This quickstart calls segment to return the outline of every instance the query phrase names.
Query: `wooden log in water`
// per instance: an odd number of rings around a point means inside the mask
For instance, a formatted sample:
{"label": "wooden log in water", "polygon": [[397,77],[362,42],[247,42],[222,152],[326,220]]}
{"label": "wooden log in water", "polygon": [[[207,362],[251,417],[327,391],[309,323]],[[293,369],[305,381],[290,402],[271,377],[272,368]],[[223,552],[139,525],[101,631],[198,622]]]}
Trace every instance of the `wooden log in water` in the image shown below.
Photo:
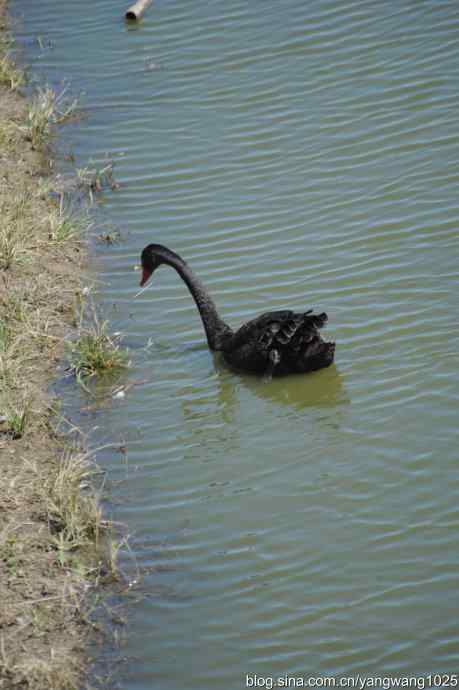
{"label": "wooden log in water", "polygon": [[149,5],[151,4],[152,0],[138,0],[126,11],[125,18],[128,20],[139,20]]}

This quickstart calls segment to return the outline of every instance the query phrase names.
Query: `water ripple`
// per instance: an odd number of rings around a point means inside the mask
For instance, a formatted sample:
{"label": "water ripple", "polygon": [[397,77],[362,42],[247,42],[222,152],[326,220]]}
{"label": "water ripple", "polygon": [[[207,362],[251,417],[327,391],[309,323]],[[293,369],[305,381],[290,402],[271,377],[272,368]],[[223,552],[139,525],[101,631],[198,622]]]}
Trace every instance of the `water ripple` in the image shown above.
{"label": "water ripple", "polygon": [[[459,340],[458,323],[459,42],[457,2],[387,3],[322,0],[310,6],[297,0],[288,3],[198,2],[154,3],[139,28],[127,30],[113,1],[66,3],[49,0],[35,5],[17,0],[17,9],[23,12],[29,59],[55,84],[64,76],[84,92],[89,117],[68,135],[79,164],[113,158],[120,191],[105,194],[104,216],[122,228],[123,243],[99,251],[106,307],[116,304],[116,328],[126,332],[134,363],[133,378],[146,382],[104,413],[105,433],[126,438],[130,459],[126,466],[108,455],[104,460],[115,483],[116,515],[135,535],[133,549],[143,575],[144,605],[133,611],[126,654],[136,656],[121,684],[125,688],[240,687],[246,675],[457,672],[459,629],[451,614],[458,583],[457,437]],[[212,290],[223,316],[234,325],[265,309],[314,307],[330,314],[329,336],[338,342],[336,366],[303,379],[263,382],[229,373],[207,353],[199,320],[186,290],[171,270],[157,272],[151,290],[132,302],[137,286],[133,269],[143,244],[159,241],[182,253]],[[48,36],[53,49],[42,51],[32,42],[35,35]]]}

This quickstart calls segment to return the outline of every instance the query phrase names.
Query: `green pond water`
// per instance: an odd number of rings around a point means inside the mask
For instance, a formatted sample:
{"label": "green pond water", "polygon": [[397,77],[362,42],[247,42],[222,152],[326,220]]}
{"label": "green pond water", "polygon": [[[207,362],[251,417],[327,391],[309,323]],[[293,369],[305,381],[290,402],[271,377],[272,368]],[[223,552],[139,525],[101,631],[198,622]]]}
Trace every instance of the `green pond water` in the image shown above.
{"label": "green pond water", "polygon": [[[19,38],[34,78],[58,86],[68,79],[71,94],[82,94],[85,119],[61,132],[60,150],[73,153],[78,167],[114,160],[119,191],[105,191],[96,218],[120,230],[123,241],[110,246],[91,244],[101,309],[129,348],[132,367],[121,383],[130,384],[123,399],[106,398],[96,407],[68,379],[63,387],[68,404],[94,444],[119,443],[126,447],[126,455],[108,449],[98,454],[110,487],[109,515],[126,525],[133,555],[124,555],[120,566],[135,583],[122,652],[127,661],[113,671],[122,690],[244,689],[247,674],[269,677],[395,675],[453,673],[459,670],[459,446],[459,4],[455,1],[346,2],[157,0],[138,27],[127,26],[122,19],[127,3],[116,0],[66,2],[17,0],[12,3]],[[269,309],[313,307],[330,315],[325,335],[337,342],[335,366],[314,375],[267,381],[226,371],[209,354],[195,305],[174,271],[162,267],[149,290],[137,297],[139,252],[148,242],[164,243],[185,257],[212,292],[223,318],[233,326]]]}

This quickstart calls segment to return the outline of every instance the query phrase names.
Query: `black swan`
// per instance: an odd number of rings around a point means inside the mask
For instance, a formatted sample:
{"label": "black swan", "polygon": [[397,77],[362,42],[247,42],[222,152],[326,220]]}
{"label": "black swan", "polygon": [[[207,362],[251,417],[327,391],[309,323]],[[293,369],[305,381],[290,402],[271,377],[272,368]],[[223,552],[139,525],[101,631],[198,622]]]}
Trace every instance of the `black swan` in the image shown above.
{"label": "black swan", "polygon": [[287,310],[264,313],[243,325],[235,332],[219,317],[215,304],[201,282],[182,258],[171,250],[159,244],[150,244],[142,250],[141,261],[143,272],[140,285],[144,286],[154,271],[162,264],[166,264],[175,269],[190,290],[201,316],[210,350],[222,352],[225,362],[234,368],[257,374],[278,375],[310,372],[330,365],[334,361],[335,343],[325,342],[318,333],[327,320],[327,315],[323,313],[316,315],[310,310],[304,313],[297,313]]}

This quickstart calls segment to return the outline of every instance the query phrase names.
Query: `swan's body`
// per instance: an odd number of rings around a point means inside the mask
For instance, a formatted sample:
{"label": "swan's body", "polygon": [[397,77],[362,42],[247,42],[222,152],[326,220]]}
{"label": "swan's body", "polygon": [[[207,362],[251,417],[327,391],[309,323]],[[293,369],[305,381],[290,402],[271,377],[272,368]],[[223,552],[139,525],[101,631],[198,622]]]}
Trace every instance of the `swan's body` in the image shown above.
{"label": "swan's body", "polygon": [[325,313],[316,315],[310,310],[304,313],[296,313],[292,311],[281,311],[265,313],[243,325],[235,332],[219,317],[215,304],[201,282],[182,258],[162,245],[150,244],[143,250],[141,258],[143,272],[141,285],[145,284],[156,268],[162,264],[167,264],[175,269],[187,285],[199,310],[206,334],[209,347],[212,351],[221,351],[227,364],[238,369],[259,374],[280,375],[313,371],[330,365],[334,359],[335,344],[323,341],[318,330],[328,321]]}

